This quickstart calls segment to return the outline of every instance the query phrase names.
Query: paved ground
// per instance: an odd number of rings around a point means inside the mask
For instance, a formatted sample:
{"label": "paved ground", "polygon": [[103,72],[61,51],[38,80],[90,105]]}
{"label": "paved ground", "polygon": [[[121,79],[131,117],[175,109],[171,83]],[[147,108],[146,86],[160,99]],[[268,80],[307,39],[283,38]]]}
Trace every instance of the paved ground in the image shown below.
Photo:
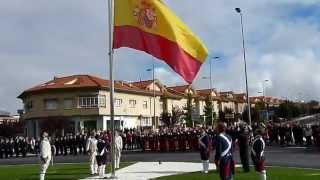
{"label": "paved ground", "polygon": [[[280,166],[302,167],[311,168],[320,168],[320,163],[319,161],[320,157],[320,153],[319,151],[304,149],[306,148],[298,148],[268,147],[266,151],[267,165]],[[182,152],[170,153],[148,153],[130,152],[128,153],[124,153],[123,156],[122,161],[133,162],[158,162],[159,160],[163,162],[199,162],[199,153],[194,152],[180,153]],[[34,164],[38,163],[38,157],[28,157],[26,158],[0,159],[0,165],[30,164]],[[88,157],[84,156],[58,156],[60,157],[55,157],[54,162],[57,163],[70,163],[87,162]],[[237,162],[239,162],[238,153],[236,151],[235,155]]]}
{"label": "paved ground", "polygon": [[[165,162],[161,163],[157,162],[139,162],[132,165],[122,169],[116,171],[117,179],[120,180],[128,180],[126,179],[135,180],[139,180],[152,179],[163,176],[168,176],[178,174],[188,173],[190,172],[201,171],[202,169],[202,164],[200,163],[193,163],[191,162],[187,163],[171,162]],[[97,180],[100,178],[98,177],[92,177],[85,179],[86,180]],[[212,163],[210,166],[210,170],[215,168]],[[110,173],[109,175],[108,173],[106,177],[110,177]]]}

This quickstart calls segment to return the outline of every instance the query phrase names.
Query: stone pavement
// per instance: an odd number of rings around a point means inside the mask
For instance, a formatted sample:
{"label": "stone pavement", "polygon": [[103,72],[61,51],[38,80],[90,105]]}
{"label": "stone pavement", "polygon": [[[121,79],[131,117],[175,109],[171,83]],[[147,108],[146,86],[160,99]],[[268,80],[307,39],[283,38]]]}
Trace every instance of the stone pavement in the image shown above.
{"label": "stone pavement", "polygon": [[[134,164],[116,171],[116,175],[118,180],[144,180],[153,179],[158,177],[167,176],[186,173],[200,171],[202,170],[202,163],[197,163],[175,162],[161,162],[163,163],[155,162],[139,162]],[[97,180],[100,178],[98,177],[92,177],[88,178],[83,180]],[[215,166],[211,162],[209,168],[210,170],[215,169]],[[107,174],[107,177],[110,177],[110,174]]]}

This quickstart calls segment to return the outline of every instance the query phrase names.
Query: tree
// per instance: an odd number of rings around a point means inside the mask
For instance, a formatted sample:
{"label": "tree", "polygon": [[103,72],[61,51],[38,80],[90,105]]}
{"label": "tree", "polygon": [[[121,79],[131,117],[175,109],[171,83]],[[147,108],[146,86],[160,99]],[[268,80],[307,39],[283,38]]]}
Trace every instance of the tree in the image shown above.
{"label": "tree", "polygon": [[183,110],[182,112],[179,108],[173,108],[171,114],[167,112],[163,112],[161,115],[160,119],[165,125],[165,126],[169,127],[173,127],[174,126],[181,121],[181,118],[183,114]]}
{"label": "tree", "polygon": [[204,110],[204,114],[206,117],[206,125],[212,125],[213,120],[214,120],[216,115],[214,111],[212,99],[210,96],[207,96],[205,102]]}
{"label": "tree", "polygon": [[160,121],[166,126],[169,127],[171,122],[171,117],[170,113],[166,112],[163,112],[160,117]]}
{"label": "tree", "polygon": [[222,122],[226,122],[225,116],[225,112],[224,112],[221,110],[219,110],[219,121]]}
{"label": "tree", "polygon": [[187,104],[185,108],[184,106],[184,111],[185,111],[184,115],[184,119],[186,123],[187,127],[191,127],[193,126],[192,115],[192,96],[193,95],[189,94],[187,96]]}
{"label": "tree", "polygon": [[184,113],[183,112],[183,111],[178,108],[176,108],[176,107],[172,109],[171,121],[171,125],[173,126],[180,122]]}
{"label": "tree", "polygon": [[290,101],[286,101],[285,103],[280,104],[279,108],[276,111],[276,115],[279,117],[287,119],[295,118],[300,116],[304,114],[306,110],[305,110],[303,106],[296,103]]}
{"label": "tree", "polygon": [[[259,113],[256,108],[252,108],[252,106],[250,110],[251,114],[251,121],[253,122],[257,122],[258,119],[259,121]],[[248,111],[248,107],[246,107],[242,113],[242,120],[249,124]]]}

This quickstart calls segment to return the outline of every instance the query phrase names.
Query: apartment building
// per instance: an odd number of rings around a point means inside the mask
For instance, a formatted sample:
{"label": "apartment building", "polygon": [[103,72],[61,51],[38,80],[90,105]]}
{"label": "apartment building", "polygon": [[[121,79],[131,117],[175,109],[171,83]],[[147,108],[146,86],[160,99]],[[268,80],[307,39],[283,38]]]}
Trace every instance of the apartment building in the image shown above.
{"label": "apartment building", "polygon": [[[60,78],[56,77],[52,80],[41,84],[25,91],[17,97],[23,100],[25,112],[22,117],[25,122],[28,136],[36,136],[40,134],[42,130],[56,131],[51,133],[61,134],[79,132],[82,128],[93,129],[100,129],[104,130],[110,127],[109,89],[110,81],[88,75],[75,75]],[[133,84],[122,81],[115,81],[115,121],[117,128],[135,128],[140,126],[147,127],[156,126],[161,112],[162,105],[160,100],[163,94],[157,88],[155,92],[151,89],[144,89],[134,86]],[[156,108],[155,113],[156,117],[153,118],[154,107]]]}
{"label": "apartment building", "polygon": [[[73,75],[64,77],[55,77],[47,82],[35,86],[22,92],[18,97],[23,101],[24,107],[24,112],[21,117],[25,122],[28,136],[38,136],[43,130],[47,130],[51,133],[62,134],[78,132],[83,129],[99,129],[104,130],[110,127],[109,86],[111,81],[88,75]],[[116,128],[131,128],[146,127],[155,128],[161,125],[160,117],[163,112],[171,112],[173,108],[178,108],[182,111],[187,104],[188,97],[192,97],[193,113],[194,121],[199,120],[204,113],[205,101],[208,96],[212,98],[215,113],[218,115],[220,110],[224,111],[227,108],[231,108],[233,112],[240,113],[244,110],[245,100],[242,94],[234,94],[233,92],[223,93],[219,93],[215,90],[212,91],[208,89],[196,90],[191,86],[187,85],[168,87],[164,85],[158,80],[148,80],[135,82],[115,81],[115,93],[114,98]]]}

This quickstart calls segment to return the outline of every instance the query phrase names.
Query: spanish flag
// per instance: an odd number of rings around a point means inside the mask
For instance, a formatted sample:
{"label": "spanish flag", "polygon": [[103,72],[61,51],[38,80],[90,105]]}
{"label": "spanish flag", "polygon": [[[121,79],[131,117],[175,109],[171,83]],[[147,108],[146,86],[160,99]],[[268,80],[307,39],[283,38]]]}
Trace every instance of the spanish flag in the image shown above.
{"label": "spanish flag", "polygon": [[167,63],[172,69],[183,77],[187,82],[191,84],[198,72],[200,67],[207,57],[208,51],[206,47],[180,19],[160,0],[115,0],[114,39],[113,45],[115,49],[123,47],[131,48],[145,52]]}

